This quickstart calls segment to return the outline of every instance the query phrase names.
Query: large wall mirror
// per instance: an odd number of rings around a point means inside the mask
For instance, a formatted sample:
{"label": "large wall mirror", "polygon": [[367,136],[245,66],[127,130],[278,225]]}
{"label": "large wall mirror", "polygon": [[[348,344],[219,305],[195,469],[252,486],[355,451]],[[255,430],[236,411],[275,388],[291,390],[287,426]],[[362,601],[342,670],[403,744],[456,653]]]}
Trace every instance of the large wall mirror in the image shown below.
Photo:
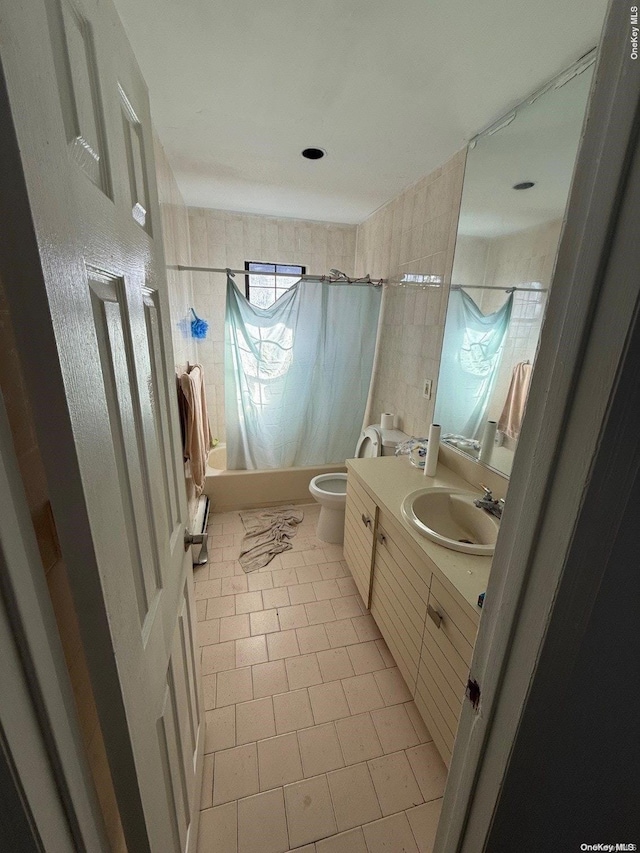
{"label": "large wall mirror", "polygon": [[510,473],[523,415],[554,266],[561,229],[590,90],[594,57],[589,56],[545,87],[472,142],[468,151],[435,408],[435,420],[441,424],[443,441],[506,475]]}

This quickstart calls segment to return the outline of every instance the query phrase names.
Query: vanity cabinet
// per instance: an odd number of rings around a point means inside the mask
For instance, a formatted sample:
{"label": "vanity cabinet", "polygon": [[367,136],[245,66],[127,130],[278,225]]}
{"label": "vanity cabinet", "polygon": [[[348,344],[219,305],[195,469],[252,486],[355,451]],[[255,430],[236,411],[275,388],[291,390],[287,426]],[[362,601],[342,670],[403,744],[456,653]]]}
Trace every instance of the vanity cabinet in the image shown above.
{"label": "vanity cabinet", "polygon": [[378,507],[376,503],[360,484],[352,476],[347,478],[347,497],[345,515],[345,529],[343,549],[344,555],[363,602],[369,608],[370,604],[371,582],[373,563],[375,537],[377,529]]}
{"label": "vanity cabinet", "polygon": [[449,764],[462,707],[479,619],[477,615],[466,602],[462,601],[454,587],[447,581],[434,573],[431,580],[428,606],[415,694],[415,702],[445,762]]}
{"label": "vanity cabinet", "polygon": [[449,764],[465,693],[472,653],[479,621],[479,613],[443,574],[436,564],[399,522],[365,487],[353,474],[349,471],[345,523],[344,555],[363,600],[369,608],[388,646],[445,763]]}
{"label": "vanity cabinet", "polygon": [[370,609],[411,692],[414,693],[419,666],[428,601],[431,567],[427,557],[418,553],[388,513],[380,510],[376,538]]}

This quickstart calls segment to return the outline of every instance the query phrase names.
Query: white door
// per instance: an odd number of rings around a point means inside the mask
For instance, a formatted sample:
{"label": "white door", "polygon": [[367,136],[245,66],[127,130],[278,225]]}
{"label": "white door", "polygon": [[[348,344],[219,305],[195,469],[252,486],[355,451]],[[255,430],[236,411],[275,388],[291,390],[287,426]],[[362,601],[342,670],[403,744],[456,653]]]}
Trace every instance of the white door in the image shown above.
{"label": "white door", "polygon": [[17,147],[12,153],[12,122],[6,115],[0,141],[1,170],[9,182],[2,213],[6,230],[14,232],[15,276],[6,285],[25,360],[56,521],[74,595],[129,852],[188,850],[195,842],[203,732],[193,638],[194,613],[190,558],[183,545],[187,509],[182,468],[167,297],[147,91],[110,0],[0,0],[0,53]]}

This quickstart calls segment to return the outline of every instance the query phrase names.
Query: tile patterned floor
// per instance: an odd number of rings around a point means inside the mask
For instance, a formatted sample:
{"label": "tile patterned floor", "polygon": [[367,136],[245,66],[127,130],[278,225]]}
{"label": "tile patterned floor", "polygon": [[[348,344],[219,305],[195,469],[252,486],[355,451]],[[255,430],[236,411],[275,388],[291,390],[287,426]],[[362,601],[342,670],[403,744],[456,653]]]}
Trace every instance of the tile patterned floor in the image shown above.
{"label": "tile patterned floor", "polygon": [[278,556],[263,570],[246,575],[237,561],[243,530],[238,513],[212,514],[209,526],[209,564],[194,571],[206,719],[205,757],[198,853],[388,853],[431,853],[447,772],[372,617],[367,613],[338,546],[325,544],[314,537],[319,508],[316,504],[303,507],[305,515],[290,550]]}

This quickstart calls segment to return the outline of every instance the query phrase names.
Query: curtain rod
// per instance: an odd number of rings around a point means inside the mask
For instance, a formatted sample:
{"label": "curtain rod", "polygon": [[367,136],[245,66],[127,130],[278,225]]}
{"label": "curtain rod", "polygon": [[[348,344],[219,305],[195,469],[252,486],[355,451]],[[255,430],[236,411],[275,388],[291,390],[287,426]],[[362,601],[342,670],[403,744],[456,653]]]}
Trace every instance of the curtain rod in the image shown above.
{"label": "curtain rod", "polygon": [[346,276],[315,275],[307,274],[265,272],[252,270],[241,269],[215,268],[195,266],[188,266],[178,264],[177,269],[181,271],[188,271],[229,274],[233,277],[236,275],[246,275],[288,277],[298,280],[309,281],[325,281],[330,284],[336,284],[340,283],[344,284],[366,286],[380,287],[389,282],[385,279],[372,280],[368,275],[361,278],[351,278]]}
{"label": "curtain rod", "polygon": [[526,292],[547,293],[549,288],[516,287],[518,286],[506,288],[498,286],[465,285],[452,285],[450,290],[471,289],[477,289],[498,290],[509,293],[516,291],[521,292]]}
{"label": "curtain rod", "polygon": [[[287,273],[278,273],[251,271],[243,269],[233,269],[179,265],[168,265],[168,269],[176,269],[180,271],[188,271],[214,273],[229,273],[233,276],[238,275],[261,275],[296,278],[296,280],[325,281],[330,284],[343,284],[379,287],[385,285],[404,287],[408,286],[425,287],[442,287],[445,282],[429,280],[440,277],[430,276],[419,276],[426,281],[414,281],[403,279],[383,279],[373,280],[366,276],[360,279],[345,277],[334,277],[326,275],[319,275]],[[465,285],[451,285],[451,290],[468,289],[500,290],[508,293],[513,291],[547,293],[549,288],[537,288],[517,287],[505,288],[497,286]]]}

